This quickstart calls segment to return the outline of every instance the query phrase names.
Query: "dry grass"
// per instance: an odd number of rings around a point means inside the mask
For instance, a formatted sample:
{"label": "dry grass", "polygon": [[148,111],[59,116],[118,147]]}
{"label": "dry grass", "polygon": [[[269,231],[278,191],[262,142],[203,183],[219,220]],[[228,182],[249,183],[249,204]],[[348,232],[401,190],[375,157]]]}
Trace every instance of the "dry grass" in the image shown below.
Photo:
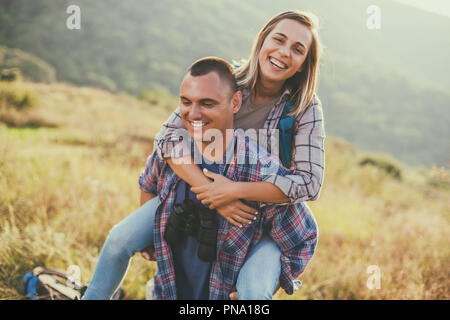
{"label": "dry grass", "polygon": [[[428,182],[433,173],[431,170],[402,167],[403,180],[399,181],[382,170],[372,167],[361,167],[356,164],[362,156],[354,148],[338,141],[331,141],[327,146],[327,169],[325,183],[319,201],[308,204],[315,213],[320,230],[319,242],[315,256],[302,277],[304,287],[291,297],[282,292],[277,295],[277,299],[450,299],[450,249],[448,245],[448,236],[450,229],[450,195],[447,189],[433,187]],[[370,275],[366,269],[372,265],[379,266],[381,273],[381,288],[370,290],[366,284]]]}
{"label": "dry grass", "polygon": [[[66,270],[71,265],[79,265],[83,282],[90,281],[102,244],[111,227],[137,208],[139,194],[137,179],[152,148],[152,138],[168,115],[166,108],[158,108],[154,101],[150,104],[125,96],[116,96],[103,91],[86,88],[76,88],[63,84],[50,85],[23,83],[23,89],[32,91],[38,99],[37,114],[48,121],[58,125],[54,128],[22,128],[0,127],[0,299],[21,299],[20,289],[24,274],[38,265]],[[442,167],[438,179],[436,170],[410,168],[396,163],[402,171],[402,180],[395,179],[380,168],[357,165],[366,156],[343,141],[328,139],[326,147],[327,155],[326,181],[319,200],[308,204],[314,212],[320,228],[320,236],[316,255],[301,278],[303,286],[293,297],[279,291],[276,299],[449,299],[450,250],[448,244],[450,192],[446,186],[448,171]],[[143,299],[145,295],[145,284],[155,271],[155,265],[136,255],[123,285],[129,299]],[[369,290],[366,285],[369,275],[366,271],[369,265],[378,265],[381,271],[381,290]]]}
{"label": "dry grass", "polygon": [[[23,83],[24,89],[30,90],[39,97],[40,104],[37,108],[40,115],[57,124],[57,128],[0,128],[0,299],[21,299],[20,291],[23,275],[34,267],[40,265],[65,270],[72,264],[80,266],[83,281],[88,282],[93,272],[99,251],[110,228],[138,206],[139,194],[137,179],[153,146],[153,137],[161,123],[168,117],[168,113],[127,96],[115,96],[103,91],[87,88],[76,88],[63,84],[50,85]],[[142,297],[146,289],[137,283],[144,283],[154,271],[154,264],[137,257],[124,284],[130,297]]]}

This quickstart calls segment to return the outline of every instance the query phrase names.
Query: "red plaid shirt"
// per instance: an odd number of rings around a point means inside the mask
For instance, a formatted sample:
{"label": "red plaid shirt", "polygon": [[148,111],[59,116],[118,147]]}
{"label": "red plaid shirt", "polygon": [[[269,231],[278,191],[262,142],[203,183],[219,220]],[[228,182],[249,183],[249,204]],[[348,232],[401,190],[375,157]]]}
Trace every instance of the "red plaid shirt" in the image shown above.
{"label": "red plaid shirt", "polygon": [[[325,167],[325,160],[324,143],[325,135],[322,105],[318,96],[314,94],[313,98],[308,107],[298,114],[295,118],[293,129],[292,154],[292,160],[291,162],[293,171],[288,175],[283,176],[279,175],[272,175],[268,181],[275,185],[288,197],[292,203],[317,200],[319,198],[322,187]],[[162,128],[155,138],[155,148],[160,159],[168,158],[176,158],[181,156],[175,152],[180,143],[180,137],[176,134],[178,129],[185,129],[179,111],[178,107],[169,118],[162,126]],[[267,150],[271,150],[272,147],[271,142],[272,130],[276,129],[282,116],[285,103],[290,97],[290,90],[286,89],[275,104],[265,122],[264,127],[267,131]],[[250,90],[246,88],[242,88],[242,100],[243,104],[250,99]]]}
{"label": "red plaid shirt", "polygon": [[[227,300],[236,282],[239,271],[243,264],[247,255],[253,247],[262,237],[265,232],[276,242],[282,252],[281,259],[282,264],[280,279],[280,285],[288,294],[292,294],[298,286],[294,280],[303,272],[314,254],[318,237],[318,230],[316,222],[311,211],[304,202],[279,205],[261,205],[257,203],[252,203],[253,207],[258,208],[259,214],[254,222],[241,228],[229,224],[226,220],[222,219],[219,226],[217,242],[217,259],[212,264],[209,286],[209,299],[214,300]],[[180,178],[176,176],[166,162],[162,162],[155,152],[147,159],[147,164],[139,179],[140,188],[143,192],[159,195],[159,205],[155,216],[154,235],[154,245],[157,268],[154,280],[154,299],[177,299],[173,259],[170,248],[164,238],[164,234],[168,218],[176,198],[176,186]],[[234,181],[244,181],[248,182],[269,181],[274,176],[287,176],[293,172],[279,165],[277,159],[271,156],[260,158],[257,153],[257,147],[236,130],[236,151],[225,173],[225,164],[219,164],[219,172]],[[276,164],[277,171],[269,173],[268,166]],[[247,158],[243,161],[237,157],[244,154]]]}

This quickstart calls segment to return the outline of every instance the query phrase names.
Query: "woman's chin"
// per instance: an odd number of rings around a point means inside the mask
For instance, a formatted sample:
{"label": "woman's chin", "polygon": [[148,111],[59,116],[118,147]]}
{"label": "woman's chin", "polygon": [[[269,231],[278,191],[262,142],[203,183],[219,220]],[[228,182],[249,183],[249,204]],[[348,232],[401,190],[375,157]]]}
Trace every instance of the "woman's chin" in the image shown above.
{"label": "woman's chin", "polygon": [[288,79],[287,78],[287,77],[282,74],[277,74],[272,72],[268,72],[264,73],[263,71],[262,76],[262,77],[265,81],[277,83],[275,82],[283,82]]}
{"label": "woman's chin", "polygon": [[269,66],[265,66],[265,68],[261,68],[261,74],[263,79],[267,81],[275,82],[284,81],[288,79],[287,74],[284,70],[278,69],[274,69],[275,67],[268,65]]}

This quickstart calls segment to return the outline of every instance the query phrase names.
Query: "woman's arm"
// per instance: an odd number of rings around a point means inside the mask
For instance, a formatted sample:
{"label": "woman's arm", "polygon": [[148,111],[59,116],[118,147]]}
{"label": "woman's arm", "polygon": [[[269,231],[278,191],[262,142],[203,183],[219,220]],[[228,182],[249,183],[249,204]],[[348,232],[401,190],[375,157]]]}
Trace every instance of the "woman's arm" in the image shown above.
{"label": "woman's arm", "polygon": [[214,173],[205,169],[203,172],[206,176],[214,180],[214,182],[192,188],[192,191],[196,193],[198,199],[202,201],[203,204],[208,205],[213,209],[224,205],[232,201],[240,199],[249,201],[253,201],[269,203],[284,203],[289,202],[289,199],[278,187],[271,183],[263,181],[257,182],[235,182],[219,174]]}
{"label": "woman's arm", "polygon": [[293,144],[293,167],[291,170],[293,174],[282,176],[278,175],[269,177],[266,181],[274,184],[288,197],[292,203],[317,200],[320,194],[323,182],[325,163],[324,143],[325,135],[323,120],[323,113],[321,103],[317,95],[314,95],[312,102],[295,120],[295,132]]}
{"label": "woman's arm", "polygon": [[199,166],[195,164],[191,156],[184,156],[186,157],[179,158],[175,160],[171,158],[167,158],[165,159],[168,164],[175,173],[179,177],[191,186],[194,187],[207,184],[211,182],[203,173]]}
{"label": "woman's arm", "polygon": [[275,185],[271,183],[263,181],[265,182],[236,182],[235,184],[236,194],[239,195],[240,199],[244,199],[248,201],[253,201],[271,203],[285,203],[290,201],[290,199]]}
{"label": "woman's arm", "polygon": [[[233,182],[233,188],[229,190],[222,190],[225,192],[229,191],[232,198],[227,202],[240,199],[244,199],[248,201],[253,201],[273,203],[284,203],[289,202],[289,199],[278,187],[271,183],[267,182]],[[202,186],[211,183],[211,180],[207,178],[209,177],[213,179],[218,176],[206,170],[202,172],[198,165],[192,163],[193,161],[187,164],[175,164],[172,159],[168,158],[167,162],[174,172],[186,182],[193,187]],[[184,160],[188,161],[193,160],[189,158],[185,157]]]}
{"label": "woman's arm", "polygon": [[191,189],[198,195],[198,199],[214,208],[220,206],[236,199],[269,203],[295,203],[314,200],[318,198],[322,186],[324,169],[324,141],[325,135],[323,125],[323,115],[320,100],[315,96],[311,104],[295,121],[295,132],[293,154],[293,165],[291,170],[284,168],[277,173],[262,177],[262,182],[235,182],[214,173],[204,173],[215,182]]}

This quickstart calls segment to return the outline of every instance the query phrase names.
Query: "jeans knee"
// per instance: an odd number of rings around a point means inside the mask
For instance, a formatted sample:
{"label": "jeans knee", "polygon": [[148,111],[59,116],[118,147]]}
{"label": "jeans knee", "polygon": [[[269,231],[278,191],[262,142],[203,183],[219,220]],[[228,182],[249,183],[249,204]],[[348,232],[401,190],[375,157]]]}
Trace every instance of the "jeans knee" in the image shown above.
{"label": "jeans knee", "polygon": [[278,278],[270,277],[255,273],[256,274],[247,275],[243,278],[238,279],[236,286],[238,296],[238,300],[271,300],[276,286],[276,282]]}
{"label": "jeans knee", "polygon": [[[260,243],[252,249],[239,273],[236,286],[239,300],[268,300],[272,299],[273,293],[278,282],[281,270],[281,252],[277,245],[271,239],[263,238]],[[264,266],[263,270],[260,266]]]}
{"label": "jeans knee", "polygon": [[261,283],[254,282],[250,283],[246,283],[246,285],[245,286],[237,287],[238,300],[271,300],[272,298],[274,288],[273,290],[270,286],[266,286]]}
{"label": "jeans knee", "polygon": [[129,237],[121,231],[121,229],[116,225],[111,229],[105,242],[105,250],[107,250],[109,254],[117,255],[121,255],[125,253],[130,256],[131,256],[135,253],[129,251],[128,249],[128,245]]}

